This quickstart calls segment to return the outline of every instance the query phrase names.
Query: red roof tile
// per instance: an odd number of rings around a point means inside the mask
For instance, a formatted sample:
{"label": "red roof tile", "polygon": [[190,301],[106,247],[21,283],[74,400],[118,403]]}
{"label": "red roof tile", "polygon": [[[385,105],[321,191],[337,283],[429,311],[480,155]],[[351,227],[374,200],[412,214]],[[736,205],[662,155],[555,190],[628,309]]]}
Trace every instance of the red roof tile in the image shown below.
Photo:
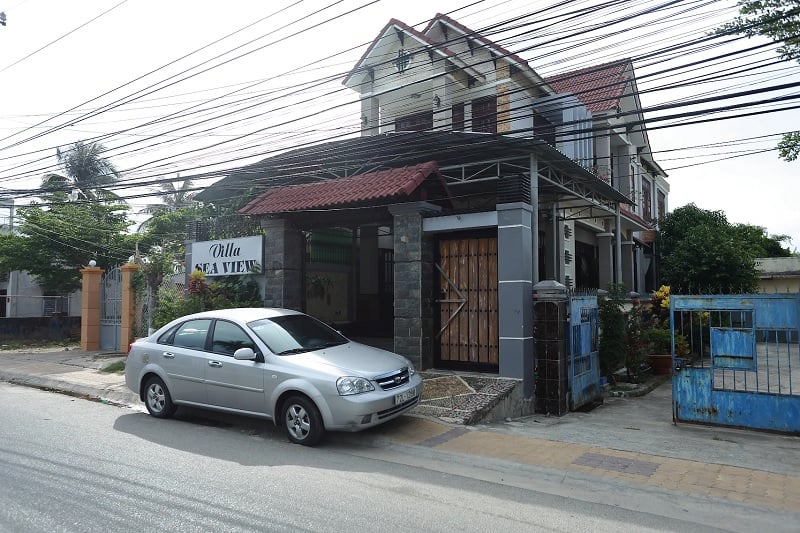
{"label": "red roof tile", "polygon": [[438,172],[438,166],[435,160],[411,166],[391,169],[306,184],[285,186],[271,189],[261,194],[241,209],[239,213],[250,215],[275,213],[338,206],[373,200],[409,196],[417,189],[428,176]]}
{"label": "red roof tile", "polygon": [[545,81],[559,93],[572,93],[592,112],[600,112],[616,109],[623,95],[627,84],[629,80],[625,73],[630,61],[628,59],[620,61],[586,68],[546,78]]}

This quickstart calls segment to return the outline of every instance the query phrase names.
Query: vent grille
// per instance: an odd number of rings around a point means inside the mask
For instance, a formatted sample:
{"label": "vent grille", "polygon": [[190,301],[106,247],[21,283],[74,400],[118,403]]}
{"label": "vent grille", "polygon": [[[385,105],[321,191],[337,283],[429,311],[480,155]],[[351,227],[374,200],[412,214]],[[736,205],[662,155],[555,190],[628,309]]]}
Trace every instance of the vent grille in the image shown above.
{"label": "vent grille", "polygon": [[531,203],[530,176],[523,174],[513,174],[511,175],[502,176],[497,185],[497,204],[520,202]]}

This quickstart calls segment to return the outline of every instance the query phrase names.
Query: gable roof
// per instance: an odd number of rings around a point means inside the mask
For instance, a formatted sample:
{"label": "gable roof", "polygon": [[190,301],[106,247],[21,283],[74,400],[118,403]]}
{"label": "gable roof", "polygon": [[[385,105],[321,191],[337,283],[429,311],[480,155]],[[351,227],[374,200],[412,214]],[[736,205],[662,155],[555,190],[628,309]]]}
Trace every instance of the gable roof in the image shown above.
{"label": "gable roof", "polygon": [[373,200],[408,197],[417,190],[429,176],[436,174],[441,186],[446,190],[443,179],[439,173],[436,161],[430,161],[410,166],[395,168],[324,181],[273,188],[261,194],[242,208],[239,213],[247,215],[267,214],[348,205]]}
{"label": "gable roof", "polygon": [[435,42],[423,33],[404,23],[396,19],[392,18],[384,27],[373,41],[353,68],[348,73],[343,81],[343,85],[347,85],[356,74],[363,72],[371,66],[366,64],[370,56],[377,47],[379,42],[393,29],[415,39],[428,50],[432,53],[436,53],[443,57],[451,60],[461,68],[471,71],[472,76],[479,77],[483,77],[467,65],[452,51],[445,46]]}
{"label": "gable roof", "polygon": [[585,68],[561,74],[546,78],[545,81],[553,87],[558,93],[572,93],[593,113],[597,113],[616,109],[625,93],[626,86],[630,80],[627,71],[631,63],[630,59],[622,60]]}

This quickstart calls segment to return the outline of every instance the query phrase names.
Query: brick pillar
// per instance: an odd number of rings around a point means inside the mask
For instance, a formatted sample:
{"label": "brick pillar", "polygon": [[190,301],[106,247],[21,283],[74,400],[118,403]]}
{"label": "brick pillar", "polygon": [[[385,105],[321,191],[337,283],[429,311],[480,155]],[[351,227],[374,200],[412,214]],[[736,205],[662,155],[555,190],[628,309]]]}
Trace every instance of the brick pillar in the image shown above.
{"label": "brick pillar", "polygon": [[80,270],[82,277],[81,334],[81,349],[85,351],[96,350],[100,350],[100,311],[101,281],[104,270],[95,266],[91,266]]}
{"label": "brick pillar", "polygon": [[122,276],[121,299],[121,318],[120,351],[126,353],[130,342],[134,340],[135,332],[135,307],[136,299],[132,281],[135,273],[140,267],[135,264],[126,264],[120,267]]}
{"label": "brick pillar", "polygon": [[397,353],[407,356],[419,370],[433,367],[434,316],[433,279],[434,258],[433,237],[424,237],[422,225],[423,213],[440,211],[441,207],[425,202],[413,202],[391,206],[389,209],[394,219],[394,348]]}

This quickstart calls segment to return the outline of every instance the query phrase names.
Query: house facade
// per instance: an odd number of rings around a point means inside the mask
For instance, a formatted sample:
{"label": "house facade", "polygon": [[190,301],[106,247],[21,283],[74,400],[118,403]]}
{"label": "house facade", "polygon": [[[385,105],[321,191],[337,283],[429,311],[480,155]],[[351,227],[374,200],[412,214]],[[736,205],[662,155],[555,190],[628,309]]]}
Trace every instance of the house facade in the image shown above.
{"label": "house facade", "polygon": [[622,282],[629,291],[645,292],[654,289],[656,265],[652,259],[654,221],[666,212],[668,188],[664,173],[653,160],[642,119],[630,60],[613,63],[590,70],[543,79],[522,59],[444,15],[437,15],[422,31],[391,19],[343,81],[359,95],[361,136],[297,149],[274,156],[227,176],[198,195],[199,201],[249,200],[239,212],[259,221],[264,233],[263,279],[266,304],[305,310],[337,324],[354,336],[386,336],[396,351],[410,357],[418,366],[488,371],[519,378],[533,375],[533,284],[553,279],[574,290],[591,290]]}

